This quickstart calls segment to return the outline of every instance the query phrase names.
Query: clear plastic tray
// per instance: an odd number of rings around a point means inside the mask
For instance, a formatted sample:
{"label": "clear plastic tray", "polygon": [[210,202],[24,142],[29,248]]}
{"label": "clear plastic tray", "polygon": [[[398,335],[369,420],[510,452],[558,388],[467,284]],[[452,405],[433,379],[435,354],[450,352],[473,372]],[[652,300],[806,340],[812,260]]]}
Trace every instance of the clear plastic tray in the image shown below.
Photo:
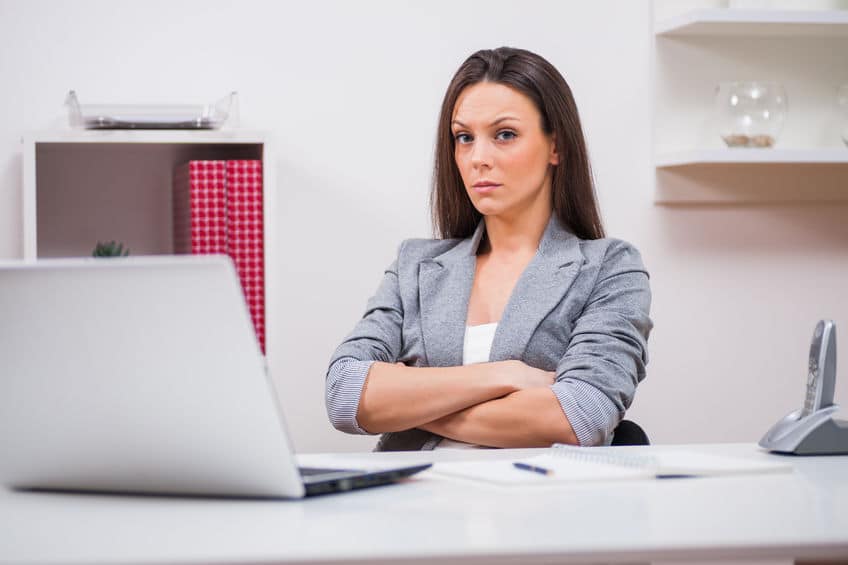
{"label": "clear plastic tray", "polygon": [[127,104],[97,105],[81,105],[74,90],[68,93],[65,104],[68,108],[70,125],[77,128],[92,129],[220,129],[225,123],[229,126],[237,127],[238,106],[237,93],[233,92],[215,103],[206,105],[133,105]]}

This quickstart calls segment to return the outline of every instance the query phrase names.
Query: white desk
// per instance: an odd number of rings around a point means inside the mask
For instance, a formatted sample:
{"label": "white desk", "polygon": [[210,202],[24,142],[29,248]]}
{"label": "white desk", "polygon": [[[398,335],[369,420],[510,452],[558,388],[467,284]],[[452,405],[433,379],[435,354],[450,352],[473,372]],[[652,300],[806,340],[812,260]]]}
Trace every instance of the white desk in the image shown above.
{"label": "white desk", "polygon": [[[764,560],[848,558],[848,457],[812,458],[780,458],[794,464],[794,473],[725,478],[708,478],[584,484],[561,487],[503,487],[442,478],[427,472],[404,484],[295,501],[246,501],[4,492],[0,494],[0,563],[389,563],[398,564],[425,563],[512,564],[594,562]],[[355,454],[340,456],[355,461],[366,457],[405,462],[480,457],[513,457],[531,450],[444,451],[425,453]],[[757,458],[771,457],[751,445],[691,446],[704,451]],[[302,455],[302,463],[321,464],[329,456]],[[644,452],[654,447],[626,448]]]}

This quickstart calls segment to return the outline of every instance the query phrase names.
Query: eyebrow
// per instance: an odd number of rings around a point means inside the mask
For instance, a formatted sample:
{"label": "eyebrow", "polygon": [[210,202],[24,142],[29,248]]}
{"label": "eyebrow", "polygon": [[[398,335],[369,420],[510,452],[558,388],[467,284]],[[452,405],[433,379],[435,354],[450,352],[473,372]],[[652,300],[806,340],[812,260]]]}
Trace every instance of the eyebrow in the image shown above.
{"label": "eyebrow", "polygon": [[[520,119],[516,117],[512,116],[502,116],[494,121],[488,125],[492,126],[496,125],[504,121],[511,120],[520,121]],[[458,120],[454,119],[452,122],[452,126],[454,124],[458,125],[462,127],[468,127],[467,125]]]}

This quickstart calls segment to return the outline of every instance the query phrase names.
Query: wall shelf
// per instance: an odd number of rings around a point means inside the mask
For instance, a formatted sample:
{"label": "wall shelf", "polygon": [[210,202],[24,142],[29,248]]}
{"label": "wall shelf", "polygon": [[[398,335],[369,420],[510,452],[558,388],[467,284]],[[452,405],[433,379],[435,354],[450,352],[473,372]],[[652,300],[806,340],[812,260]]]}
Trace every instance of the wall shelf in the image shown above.
{"label": "wall shelf", "polygon": [[721,149],[705,149],[662,153],[655,156],[655,167],[660,168],[671,168],[708,165],[749,164],[813,164],[842,165],[848,167],[848,147],[844,148],[812,149],[759,149],[755,148]]}
{"label": "wall shelf", "polygon": [[[838,86],[848,81],[845,56],[848,51],[848,10],[746,10],[731,8],[709,8],[675,14],[676,3],[654,0],[653,55],[652,66],[653,138],[655,177],[653,201],[662,204],[717,204],[848,201],[848,148],[842,143],[836,95]],[[765,80],[783,84],[788,94],[790,108],[776,148],[726,148],[719,141],[716,121],[715,88],[723,81]]]}
{"label": "wall shelf", "polygon": [[[171,222],[171,191],[173,171],[176,165],[194,159],[259,159],[263,161],[263,179],[266,187],[273,187],[273,173],[265,156],[268,151],[268,140],[264,132],[237,130],[55,130],[29,133],[23,136],[23,228],[24,258],[85,256],[98,238],[126,240],[135,254],[173,254]],[[265,210],[269,209],[273,191],[265,190]]]}
{"label": "wall shelf", "polygon": [[142,143],[165,144],[264,144],[267,140],[266,134],[260,131],[240,130],[50,130],[29,133],[24,135],[22,139],[24,143],[30,142],[45,143]]}
{"label": "wall shelf", "polygon": [[827,36],[848,37],[848,11],[841,10],[825,11],[809,10],[799,11],[715,9],[685,13],[657,22],[654,29],[655,35],[663,37],[676,36],[720,36],[725,35],[755,37],[760,36],[770,37],[781,36]]}

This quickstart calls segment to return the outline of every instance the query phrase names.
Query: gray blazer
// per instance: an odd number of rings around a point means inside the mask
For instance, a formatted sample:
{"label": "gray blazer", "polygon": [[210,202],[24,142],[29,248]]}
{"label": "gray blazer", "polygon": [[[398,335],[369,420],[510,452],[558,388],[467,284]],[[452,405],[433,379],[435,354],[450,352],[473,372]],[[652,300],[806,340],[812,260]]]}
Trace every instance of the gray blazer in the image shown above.
{"label": "gray blazer", "polygon": [[[517,359],[539,369],[556,372],[556,382],[552,387],[566,414],[597,410],[575,402],[575,387],[588,389],[616,412],[613,428],[632,402],[637,384],[645,377],[648,338],[652,325],[649,315],[651,297],[648,276],[638,251],[631,244],[616,239],[581,240],[564,228],[553,214],[535,255],[519,279],[504,310],[491,346],[490,361]],[[471,239],[413,239],[402,242],[395,262],[387,269],[377,293],[369,300],[364,316],[333,354],[328,375],[327,404],[333,420],[332,405],[345,404],[355,413],[367,369],[373,361],[398,362],[421,367],[445,367],[463,365],[463,344],[469,298],[476,267],[476,253],[486,225],[481,221]],[[377,449],[430,449],[442,438],[418,429],[384,434]],[[348,361],[368,362],[357,384],[329,382],[335,363]],[[591,431],[596,437],[609,439],[611,429]]]}

